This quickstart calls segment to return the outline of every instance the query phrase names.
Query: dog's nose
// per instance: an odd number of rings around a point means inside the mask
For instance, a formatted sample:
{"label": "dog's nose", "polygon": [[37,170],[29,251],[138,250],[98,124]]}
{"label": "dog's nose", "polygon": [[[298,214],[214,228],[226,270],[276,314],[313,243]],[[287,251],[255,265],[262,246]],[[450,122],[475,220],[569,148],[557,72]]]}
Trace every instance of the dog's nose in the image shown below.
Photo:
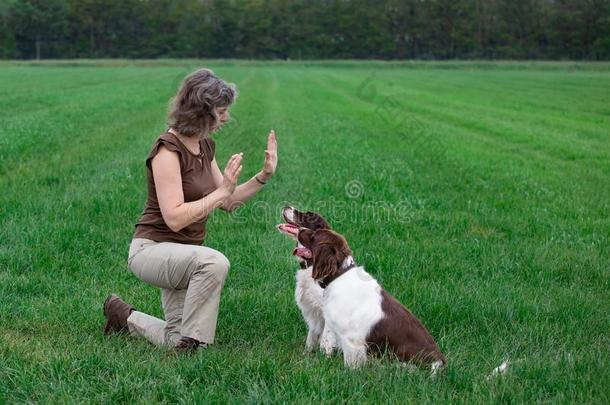
{"label": "dog's nose", "polygon": [[288,222],[293,222],[294,220],[295,213],[295,209],[289,206],[285,206],[282,210],[282,214],[284,217]]}

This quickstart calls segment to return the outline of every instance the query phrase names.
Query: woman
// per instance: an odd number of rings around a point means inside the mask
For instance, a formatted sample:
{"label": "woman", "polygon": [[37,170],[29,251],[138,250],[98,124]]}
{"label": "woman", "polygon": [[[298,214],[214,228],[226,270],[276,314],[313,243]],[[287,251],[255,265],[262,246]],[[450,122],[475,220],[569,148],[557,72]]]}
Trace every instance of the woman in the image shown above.
{"label": "woman", "polygon": [[146,283],[160,288],[165,321],[137,311],[114,294],[109,296],[104,303],[104,313],[106,318],[105,333],[126,331],[145,338],[156,345],[172,345],[179,351],[191,351],[214,342],[220,295],[229,267],[229,262],[223,254],[202,244],[205,237],[205,226],[208,215],[217,208],[231,211],[255,195],[274,174],[277,166],[277,145],[274,130],[269,133],[263,169],[247,182],[237,186],[237,180],[242,169],[242,153],[230,157],[223,174],[218,167],[215,157],[215,144],[209,135],[229,120],[229,109],[237,95],[235,86],[224,82],[209,69],[201,69],[186,77],[172,104],[168,117],[169,129],[154,142],[146,161],[148,180],[148,196],[144,211],[137,224],[129,252],[128,266],[137,277]]}

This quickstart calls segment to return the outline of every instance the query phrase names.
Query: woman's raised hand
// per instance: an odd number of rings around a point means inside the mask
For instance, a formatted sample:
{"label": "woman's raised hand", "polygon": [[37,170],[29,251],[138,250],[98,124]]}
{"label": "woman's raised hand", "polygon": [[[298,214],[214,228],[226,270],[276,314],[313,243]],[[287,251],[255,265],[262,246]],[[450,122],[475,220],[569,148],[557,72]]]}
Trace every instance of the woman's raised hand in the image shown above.
{"label": "woman's raised hand", "polygon": [[268,136],[267,148],[265,151],[265,158],[262,170],[260,174],[264,181],[272,177],[276,170],[278,158],[277,153],[277,142],[275,132],[274,130],[271,130]]}
{"label": "woman's raised hand", "polygon": [[225,189],[229,196],[232,195],[235,190],[237,183],[238,178],[242,170],[242,166],[241,163],[243,155],[242,153],[232,155],[227,164],[224,171],[223,179],[223,183],[221,187]]}

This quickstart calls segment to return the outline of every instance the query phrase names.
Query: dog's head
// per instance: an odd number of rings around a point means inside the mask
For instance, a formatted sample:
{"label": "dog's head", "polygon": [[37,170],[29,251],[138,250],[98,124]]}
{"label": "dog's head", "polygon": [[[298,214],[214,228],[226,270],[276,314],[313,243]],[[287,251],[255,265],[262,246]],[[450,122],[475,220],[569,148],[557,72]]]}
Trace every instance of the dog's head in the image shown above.
{"label": "dog's head", "polygon": [[298,259],[302,267],[307,267],[312,265],[313,261],[313,256],[311,251],[303,246],[298,240],[299,230],[304,229],[315,231],[325,229],[331,229],[327,222],[320,214],[312,212],[302,212],[292,207],[287,206],[283,208],[282,213],[285,223],[277,225],[278,230],[284,234],[294,239],[298,243],[293,251],[293,255]]}
{"label": "dog's head", "polygon": [[312,276],[317,282],[337,276],[346,259],[352,255],[352,253],[344,237],[336,232],[329,229],[311,230],[302,227],[298,234],[298,241],[303,247],[311,252],[313,264]]}

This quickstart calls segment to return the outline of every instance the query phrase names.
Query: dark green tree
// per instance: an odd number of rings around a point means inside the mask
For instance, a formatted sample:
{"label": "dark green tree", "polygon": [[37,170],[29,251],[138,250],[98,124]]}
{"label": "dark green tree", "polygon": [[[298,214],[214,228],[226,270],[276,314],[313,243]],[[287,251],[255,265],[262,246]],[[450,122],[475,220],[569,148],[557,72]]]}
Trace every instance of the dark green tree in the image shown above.
{"label": "dark green tree", "polygon": [[5,0],[0,2],[0,58],[34,58],[117,57],[140,58],[181,57],[322,59],[326,58],[429,59],[477,58],[496,59],[586,59],[601,60],[610,58],[610,0]]}
{"label": "dark green tree", "polygon": [[6,24],[11,32],[7,36],[9,42],[14,40],[14,56],[18,58],[49,58],[60,57],[65,49],[65,37],[68,26],[68,5],[66,0],[8,0],[4,7],[6,7]]}

